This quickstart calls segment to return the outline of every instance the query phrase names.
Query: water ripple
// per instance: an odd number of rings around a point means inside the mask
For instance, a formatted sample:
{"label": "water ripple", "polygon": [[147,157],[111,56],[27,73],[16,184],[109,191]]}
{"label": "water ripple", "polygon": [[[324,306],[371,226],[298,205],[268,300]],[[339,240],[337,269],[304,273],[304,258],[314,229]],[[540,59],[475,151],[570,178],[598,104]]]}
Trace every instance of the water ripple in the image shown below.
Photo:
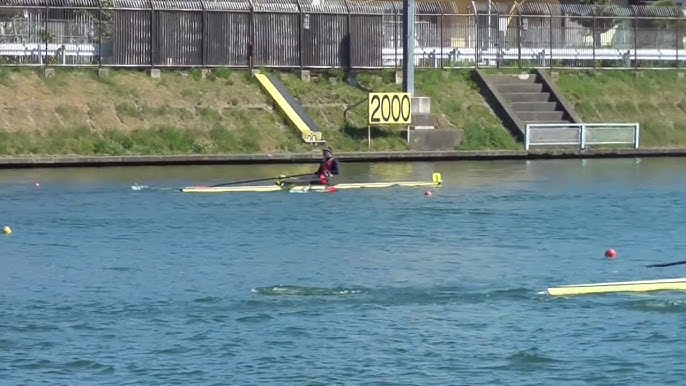
{"label": "water ripple", "polygon": [[362,294],[367,292],[365,289],[343,288],[325,288],[309,287],[285,285],[275,285],[277,286],[259,287],[253,288],[252,292],[260,295],[275,296],[336,296]]}

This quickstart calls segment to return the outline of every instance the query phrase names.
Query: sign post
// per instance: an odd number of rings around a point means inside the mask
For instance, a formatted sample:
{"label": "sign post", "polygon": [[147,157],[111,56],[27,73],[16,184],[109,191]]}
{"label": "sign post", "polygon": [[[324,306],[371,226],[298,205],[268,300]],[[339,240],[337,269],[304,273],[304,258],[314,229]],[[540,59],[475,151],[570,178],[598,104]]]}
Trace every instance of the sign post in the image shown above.
{"label": "sign post", "polygon": [[407,92],[395,93],[368,93],[368,146],[371,147],[371,125],[408,125],[408,142],[409,140],[409,126],[412,120],[411,105],[411,94]]}
{"label": "sign post", "polygon": [[409,93],[412,97],[414,94],[414,68],[415,28],[415,0],[403,0],[403,61],[402,65],[403,69],[403,84],[402,91]]}

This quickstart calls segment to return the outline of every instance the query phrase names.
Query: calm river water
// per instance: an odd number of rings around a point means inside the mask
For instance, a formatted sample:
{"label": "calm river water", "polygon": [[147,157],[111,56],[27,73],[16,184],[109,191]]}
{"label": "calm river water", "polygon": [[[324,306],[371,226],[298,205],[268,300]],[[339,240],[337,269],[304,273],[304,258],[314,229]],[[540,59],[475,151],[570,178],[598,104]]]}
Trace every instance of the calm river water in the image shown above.
{"label": "calm river water", "polygon": [[[333,384],[462,385],[642,385],[681,384],[686,376],[686,294],[668,293],[552,298],[540,292],[551,286],[604,281],[686,277],[686,265],[646,269],[645,264],[686,260],[686,159],[626,159],[622,160],[344,164],[345,181],[430,180],[432,171],[442,172],[446,185],[425,197],[423,188],[399,188],[302,194],[258,193],[197,195],[180,193],[177,187],[314,171],[315,165],[80,169],[0,171],[0,226],[9,225],[14,232],[0,240],[0,384],[139,385],[329,385]],[[616,248],[619,257],[613,262],[602,257],[606,248]],[[131,185],[146,185],[147,189],[133,190]]]}

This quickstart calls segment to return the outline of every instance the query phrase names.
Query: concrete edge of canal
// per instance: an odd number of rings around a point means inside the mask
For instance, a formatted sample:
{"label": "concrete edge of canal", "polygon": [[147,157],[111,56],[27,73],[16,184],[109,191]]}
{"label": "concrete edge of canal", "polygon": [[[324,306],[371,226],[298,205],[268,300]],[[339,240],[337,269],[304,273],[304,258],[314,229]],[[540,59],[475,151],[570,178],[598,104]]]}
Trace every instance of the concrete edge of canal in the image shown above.
{"label": "concrete edge of canal", "polygon": [[[319,152],[307,153],[241,154],[211,155],[176,155],[122,156],[43,156],[21,157],[0,157],[0,169],[75,167],[105,167],[171,165],[215,165],[311,163],[319,160],[321,156]],[[367,152],[343,152],[335,154],[341,162],[407,162],[521,160],[611,158],[686,157],[686,148],[645,148],[643,149],[593,149],[569,151],[570,150],[496,151],[481,150],[473,151],[397,151]]]}

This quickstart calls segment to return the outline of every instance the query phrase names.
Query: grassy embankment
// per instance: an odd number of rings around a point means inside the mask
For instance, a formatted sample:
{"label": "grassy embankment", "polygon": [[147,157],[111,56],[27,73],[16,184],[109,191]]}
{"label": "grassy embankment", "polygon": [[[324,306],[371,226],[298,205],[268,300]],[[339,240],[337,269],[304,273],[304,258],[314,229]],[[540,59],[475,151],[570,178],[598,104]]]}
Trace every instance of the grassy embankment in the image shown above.
{"label": "grassy embankment", "polygon": [[[93,71],[58,70],[53,78],[45,78],[30,70],[13,71],[2,69],[0,73],[0,155],[105,155],[215,153],[295,152],[312,150],[274,109],[272,103],[249,72],[221,70],[202,80],[199,70],[184,73],[163,72],[161,79],[153,79],[143,72],[111,71],[109,77],[101,78]],[[517,146],[485,103],[468,77],[468,71],[450,73],[430,72],[417,76],[417,88],[422,93],[433,97],[433,109],[438,115],[442,126],[462,129],[466,132],[465,148],[513,148]],[[344,83],[340,71],[321,76],[311,83],[303,83],[297,75],[280,73],[280,77],[321,128],[328,143],[339,151],[367,150],[366,102],[344,114],[347,108],[366,98],[366,93]],[[401,150],[406,148],[404,137],[397,128],[373,130],[372,150]],[[393,82],[394,76],[391,70],[359,75],[359,81],[364,87],[378,91],[400,90]]]}
{"label": "grassy embankment", "polygon": [[[310,150],[278,113],[272,110],[272,103],[249,72],[221,70],[202,80],[199,71],[190,71],[186,74],[163,72],[161,79],[153,79],[143,72],[111,71],[109,78],[99,78],[94,71],[57,70],[55,77],[45,78],[30,70],[13,71],[2,69],[0,73],[0,156],[27,155],[96,155],[249,153]],[[568,72],[561,72],[558,85],[586,122],[641,122],[642,146],[686,146],[685,80],[677,79],[675,72],[645,72],[642,78],[627,72]],[[418,94],[432,96],[432,111],[438,116],[441,127],[461,129],[466,134],[462,149],[508,149],[519,148],[494,116],[479,94],[468,70],[439,71],[432,70],[417,72],[416,87]],[[333,72],[308,83],[302,83],[296,75],[280,73],[282,80],[319,125],[327,142],[339,151],[367,150],[366,133],[366,103],[362,104],[345,114],[345,109],[366,98],[366,93],[346,85],[340,72]],[[373,150],[405,150],[404,139],[397,129],[373,130]],[[391,71],[360,74],[359,81],[364,87],[378,91],[400,90]]]}
{"label": "grassy embankment", "polygon": [[558,87],[575,107],[576,112],[586,122],[628,122],[640,124],[640,147],[686,147],[686,79],[679,78],[676,71],[643,71],[639,76],[631,71],[585,72],[562,71],[557,82]]}

